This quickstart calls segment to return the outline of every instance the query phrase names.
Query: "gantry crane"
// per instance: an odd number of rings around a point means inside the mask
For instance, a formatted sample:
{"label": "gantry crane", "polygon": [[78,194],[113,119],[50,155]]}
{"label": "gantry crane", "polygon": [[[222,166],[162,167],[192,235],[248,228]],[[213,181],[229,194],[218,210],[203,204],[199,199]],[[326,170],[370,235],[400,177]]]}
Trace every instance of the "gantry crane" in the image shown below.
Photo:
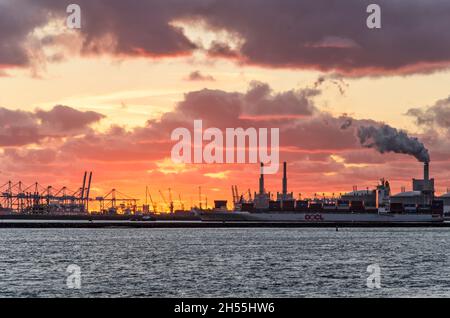
{"label": "gantry crane", "polygon": [[84,172],[83,185],[78,191],[73,191],[64,186],[58,190],[49,185],[45,187],[36,182],[26,187],[21,181],[14,183],[10,181],[0,186],[0,209],[8,211],[12,213],[37,214],[83,214],[88,212],[88,208],[89,194],[92,177],[92,172],[90,172],[88,184],[86,188],[86,182],[87,172]]}
{"label": "gantry crane", "polygon": [[122,193],[115,189],[113,189],[104,196],[95,197],[95,201],[98,201],[100,205],[100,211],[105,212],[112,214],[116,214],[120,209],[122,213],[129,214],[136,213],[137,209],[137,202],[139,199],[131,197],[127,195]]}
{"label": "gantry crane", "polygon": [[151,199],[150,200],[151,206],[152,204],[153,212],[156,213],[157,211],[157,206],[155,202],[153,201],[150,191],[148,190],[148,186],[146,186],[146,196],[145,194],[146,205],[148,204],[147,202],[147,198]]}
{"label": "gantry crane", "polygon": [[166,208],[169,206],[165,197],[161,190],[158,190],[163,201],[165,205],[165,209]]}
{"label": "gantry crane", "polygon": [[179,202],[181,210],[184,211],[185,210],[185,206],[181,198],[181,194],[179,194]]}

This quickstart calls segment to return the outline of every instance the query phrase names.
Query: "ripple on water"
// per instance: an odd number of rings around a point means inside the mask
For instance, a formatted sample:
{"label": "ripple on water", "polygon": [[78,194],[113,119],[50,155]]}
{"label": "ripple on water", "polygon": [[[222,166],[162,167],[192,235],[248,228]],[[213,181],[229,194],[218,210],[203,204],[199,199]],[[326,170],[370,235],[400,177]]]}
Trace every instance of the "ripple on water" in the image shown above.
{"label": "ripple on water", "polygon": [[[450,236],[447,229],[341,229],[338,233],[332,229],[257,229],[1,229],[0,234],[0,297],[221,297],[225,296],[246,297],[418,297],[450,296],[450,262],[446,251]],[[66,269],[69,264],[79,265],[82,270],[82,289],[76,290],[66,288]],[[366,287],[367,267],[371,264],[380,264],[382,289],[373,290]]]}

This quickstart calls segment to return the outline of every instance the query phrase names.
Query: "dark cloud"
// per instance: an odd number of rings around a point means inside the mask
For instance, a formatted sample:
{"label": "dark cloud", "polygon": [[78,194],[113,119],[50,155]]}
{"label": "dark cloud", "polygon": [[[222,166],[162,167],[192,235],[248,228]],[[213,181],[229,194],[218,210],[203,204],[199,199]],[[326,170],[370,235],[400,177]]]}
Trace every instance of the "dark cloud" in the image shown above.
{"label": "dark cloud", "polygon": [[244,108],[244,114],[249,115],[264,116],[268,115],[277,116],[277,115],[308,116],[312,115],[316,110],[312,98],[313,97],[320,94],[320,91],[316,89],[312,89],[292,90],[274,94],[271,89],[267,84],[259,82],[252,82],[249,89],[243,98]]}
{"label": "dark cloud", "polygon": [[54,131],[61,132],[74,132],[82,130],[89,126],[89,125],[99,121],[105,117],[105,116],[99,113],[92,111],[79,111],[70,107],[61,105],[57,105],[48,111],[40,110],[35,111],[35,116],[41,121],[41,125],[49,128]]}
{"label": "dark cloud", "polygon": [[0,147],[15,146],[19,146],[41,142],[44,138],[61,138],[74,135],[88,131],[90,125],[105,117],[98,113],[90,111],[82,112],[66,106],[59,105],[48,111],[40,110],[32,112],[17,110],[9,110],[0,106]]}
{"label": "dark cloud", "polygon": [[32,2],[21,0],[2,0],[0,3],[0,71],[2,67],[23,66],[29,65],[31,56],[30,47],[27,46],[29,36],[31,31],[46,24],[49,18],[44,11],[39,5]]}
{"label": "dark cloud", "polygon": [[[163,0],[149,1],[131,0],[126,2],[117,0],[80,0],[76,2],[81,8],[82,27],[78,32],[83,39],[82,54],[97,54],[106,53],[124,56],[137,56],[160,57],[184,55],[190,54],[197,46],[187,39],[179,28],[170,25],[171,21],[190,12],[190,4],[175,0]],[[27,66],[37,50],[47,45],[54,45],[63,40],[62,45],[69,45],[65,39],[59,35],[49,35],[41,39],[34,38],[30,39],[32,32],[38,28],[57,18],[65,20],[67,16],[66,7],[74,1],[62,0],[3,0],[0,4],[0,66]],[[31,50],[27,47],[27,43],[33,43],[35,51]],[[62,56],[58,56],[57,60],[61,60]]]}
{"label": "dark cloud", "polygon": [[181,127],[191,127],[194,119],[202,119],[204,126],[223,128],[232,127],[254,127],[258,125],[275,127],[284,123],[290,123],[289,119],[294,120],[304,116],[311,116],[316,110],[312,98],[321,92],[314,89],[292,90],[276,93],[272,92],[271,88],[266,83],[253,82],[246,93],[228,92],[221,90],[204,89],[190,92],[185,94],[184,99],[177,104],[174,111],[166,113],[158,120],[150,120],[148,125],[153,135],[167,137],[174,128]]}
{"label": "dark cloud", "polygon": [[433,105],[428,107],[420,108],[412,108],[407,111],[406,115],[411,116],[415,118],[416,122],[419,126],[426,126],[427,128],[436,127],[447,129],[450,131],[450,97],[438,101]]}
{"label": "dark cloud", "polygon": [[[189,13],[190,7],[188,2],[174,0],[154,1],[145,1],[137,0],[125,1],[98,0],[94,1],[86,0],[76,2],[81,6],[83,11],[84,22],[81,32],[85,37],[85,43],[84,47],[86,51],[101,51],[102,39],[108,36],[112,36],[115,42],[113,53],[128,55],[146,55],[150,57],[157,57],[174,56],[190,54],[196,46],[183,35],[182,30],[169,24],[175,19]],[[59,0],[46,2],[52,3],[52,7],[61,5]]]}
{"label": "dark cloud", "polygon": [[[450,1],[440,1],[426,4],[423,0],[397,1],[381,0],[377,2],[382,7],[382,29],[371,30],[366,27],[366,7],[372,1],[364,0],[353,0],[338,2],[322,0],[193,0],[189,1],[163,0],[142,1],[138,0],[80,0],[76,2],[82,7],[82,27],[79,33],[83,40],[83,53],[88,54],[108,53],[123,56],[137,56],[160,57],[187,55],[200,48],[185,36],[182,30],[174,26],[173,21],[201,21],[211,30],[226,31],[238,38],[240,45],[236,48],[225,41],[214,41],[210,48],[205,48],[209,55],[238,59],[240,63],[265,66],[315,69],[356,76],[365,75],[406,74],[418,72],[429,72],[449,67],[450,61]],[[25,46],[32,31],[56,17],[66,18],[65,8],[72,1],[62,0],[3,0],[1,5],[0,16],[0,65],[28,65],[31,53]]]}
{"label": "dark cloud", "polygon": [[17,163],[23,163],[32,162],[38,164],[47,164],[53,162],[57,157],[57,151],[48,148],[44,149],[28,149],[25,151],[18,149],[14,148],[10,148],[4,150],[3,156],[8,158],[13,161]]}
{"label": "dark cloud", "polygon": [[273,124],[278,124],[276,117],[279,116],[296,118],[300,116],[311,116],[316,110],[312,98],[321,92],[313,89],[293,90],[278,93],[274,93],[267,84],[259,82],[252,82],[246,93],[230,92],[219,90],[204,89],[187,93],[183,101],[178,104],[174,112],[165,114],[160,121],[163,123],[173,122],[178,125],[180,121],[191,121],[195,119],[202,119],[206,124],[218,127],[234,127],[237,125],[253,125],[255,120],[271,117]]}
{"label": "dark cloud", "polygon": [[311,0],[302,1],[290,0],[273,1],[250,0],[246,1],[231,0],[227,1],[216,1],[201,12],[198,17],[205,19],[212,28],[223,29],[240,35],[243,40],[243,44],[239,52],[247,63],[273,67],[287,67],[312,68],[327,71],[336,71],[350,75],[423,72],[449,65],[450,59],[450,36],[447,31],[450,26],[450,1],[441,1],[432,4],[417,0],[404,2],[381,0],[376,3],[382,7],[382,28],[378,30],[371,30],[366,27],[366,6],[373,2],[357,0],[338,2]]}
{"label": "dark cloud", "polygon": [[0,146],[15,146],[28,144],[37,142],[44,137],[39,132],[39,125],[35,116],[31,113],[18,110],[15,111],[0,107]]}
{"label": "dark cloud", "polygon": [[208,55],[212,57],[229,58],[238,58],[240,57],[239,52],[233,49],[226,43],[217,41],[213,41],[210,46],[207,50]]}

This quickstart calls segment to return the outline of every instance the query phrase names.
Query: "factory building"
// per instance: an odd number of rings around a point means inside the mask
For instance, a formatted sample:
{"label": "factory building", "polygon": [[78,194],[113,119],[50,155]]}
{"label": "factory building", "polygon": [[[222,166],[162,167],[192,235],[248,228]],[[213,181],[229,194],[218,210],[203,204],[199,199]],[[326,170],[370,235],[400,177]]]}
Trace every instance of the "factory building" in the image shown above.
{"label": "factory building", "polygon": [[412,204],[416,205],[424,203],[424,199],[421,191],[405,191],[407,192],[403,192],[393,195],[390,197],[391,203],[395,203]]}
{"label": "factory building", "polygon": [[377,208],[384,207],[389,204],[390,191],[390,187],[389,182],[384,179],[380,179],[381,183],[375,189],[371,190],[367,189],[367,190],[356,190],[341,195],[341,200],[351,202],[362,202],[366,208]]}
{"label": "factory building", "polygon": [[[390,187],[388,182],[382,179],[382,184],[375,190],[356,190],[346,193],[341,196],[341,199],[351,202],[359,201],[363,203],[365,207],[377,207],[386,206],[388,203],[399,206],[404,206],[406,210],[414,210],[419,207],[431,206],[435,194],[434,179],[429,177],[429,162],[424,163],[423,179],[412,179],[412,191],[402,192],[394,195],[390,195]],[[444,199],[444,205],[448,206],[448,210],[450,210],[450,193],[440,198]]]}
{"label": "factory building", "polygon": [[391,196],[391,203],[401,203],[405,205],[431,205],[434,198],[435,191],[434,184],[434,178],[429,179],[429,162],[424,162],[424,172],[423,179],[412,179],[412,191],[402,192],[395,195]]}
{"label": "factory building", "polygon": [[364,202],[365,207],[366,206],[375,206],[376,204],[376,191],[374,190],[355,190],[341,195],[341,199],[347,201],[351,202],[360,201]]}

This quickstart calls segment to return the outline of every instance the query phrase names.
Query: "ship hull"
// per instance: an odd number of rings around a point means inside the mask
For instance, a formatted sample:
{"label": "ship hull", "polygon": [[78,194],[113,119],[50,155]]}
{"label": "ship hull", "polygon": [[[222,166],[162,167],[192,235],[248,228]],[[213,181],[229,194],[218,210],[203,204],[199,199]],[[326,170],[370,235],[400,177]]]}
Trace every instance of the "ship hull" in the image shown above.
{"label": "ship hull", "polygon": [[444,222],[443,215],[435,214],[403,213],[361,213],[339,212],[335,213],[331,212],[291,212],[287,211],[279,212],[246,212],[238,211],[228,212],[222,211],[216,212],[200,212],[199,215],[202,221],[241,221],[264,222],[305,222],[314,223],[329,222],[333,223],[364,222],[375,223],[379,222],[384,223],[396,223],[409,222],[413,223],[426,222]]}

